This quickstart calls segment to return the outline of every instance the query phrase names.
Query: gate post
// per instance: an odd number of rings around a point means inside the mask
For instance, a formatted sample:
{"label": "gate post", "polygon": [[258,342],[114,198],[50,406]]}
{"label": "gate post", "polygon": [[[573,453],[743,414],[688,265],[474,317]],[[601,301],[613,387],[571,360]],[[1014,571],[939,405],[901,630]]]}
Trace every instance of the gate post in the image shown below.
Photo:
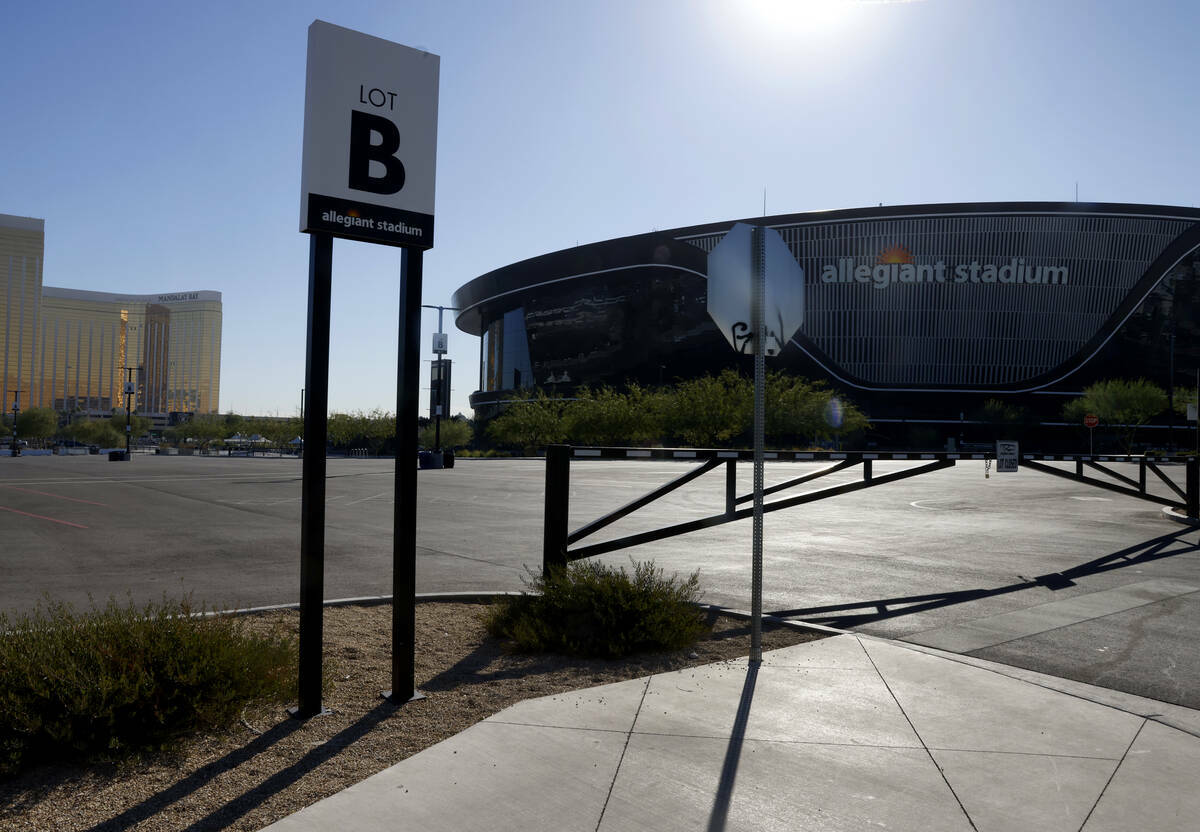
{"label": "gate post", "polygon": [[554,567],[565,568],[568,562],[566,554],[568,529],[570,445],[549,445],[546,451],[545,499],[543,554],[543,576],[547,578]]}
{"label": "gate post", "polygon": [[1139,490],[1142,495],[1146,495],[1146,461],[1144,455],[1139,459]]}
{"label": "gate post", "polygon": [[736,464],[737,460],[730,458],[726,464],[726,486],[725,513],[728,515],[734,514],[736,510]]}
{"label": "gate post", "polygon": [[1186,472],[1187,516],[1194,519],[1200,519],[1200,458],[1192,456],[1187,459]]}

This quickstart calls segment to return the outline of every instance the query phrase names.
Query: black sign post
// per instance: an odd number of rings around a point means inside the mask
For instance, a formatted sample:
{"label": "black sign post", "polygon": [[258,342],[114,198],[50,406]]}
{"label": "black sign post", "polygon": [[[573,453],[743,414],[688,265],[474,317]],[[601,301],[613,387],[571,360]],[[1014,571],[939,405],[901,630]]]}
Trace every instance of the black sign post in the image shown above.
{"label": "black sign post", "polygon": [[423,250],[432,248],[439,56],[316,20],[309,28],[299,231],[310,234],[310,260],[307,357],[304,393],[304,450],[302,484],[299,703],[291,712],[303,720],[322,713],[323,590],[325,499],[332,253],[333,237],[401,247],[394,512],[393,645],[392,687],[383,696],[397,704],[424,697],[415,688],[415,626],[417,413],[419,405],[419,340]]}
{"label": "black sign post", "polygon": [[419,348],[423,250],[406,248],[401,253],[397,379],[396,454],[394,482],[392,666],[392,688],[381,693],[384,698],[395,704],[426,698],[415,687],[415,599],[416,553],[417,435],[419,401]]}
{"label": "black sign post", "polygon": [[307,407],[304,417],[302,481],[300,626],[298,706],[289,710],[295,718],[305,719],[324,713],[322,702],[323,598],[326,455],[332,261],[333,237],[327,233],[311,232],[308,301],[307,348],[305,383]]}

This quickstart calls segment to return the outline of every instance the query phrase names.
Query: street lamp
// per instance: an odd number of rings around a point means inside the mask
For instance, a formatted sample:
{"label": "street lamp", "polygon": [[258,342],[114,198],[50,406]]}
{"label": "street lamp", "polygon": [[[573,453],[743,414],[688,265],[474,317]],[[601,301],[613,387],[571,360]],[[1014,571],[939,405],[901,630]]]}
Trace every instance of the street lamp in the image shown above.
{"label": "street lamp", "polygon": [[126,367],[127,377],[123,389],[125,397],[127,422],[126,427],[126,442],[125,457],[126,461],[131,461],[131,399],[136,390],[136,385],[132,380],[132,373],[138,369],[137,367]]}
{"label": "street lamp", "polygon": [[15,394],[14,402],[12,407],[13,415],[11,450],[11,456],[14,457],[20,456],[20,451],[17,445],[17,420],[20,409],[19,406],[19,395],[21,391],[17,390]]}
{"label": "street lamp", "polygon": [[440,441],[440,426],[443,408],[442,403],[449,401],[446,381],[443,371],[443,365],[442,360],[447,348],[445,335],[442,329],[444,311],[459,311],[459,308],[437,305],[422,304],[423,308],[438,309],[438,329],[434,337],[434,351],[437,356],[438,389],[437,400],[434,408],[435,428],[435,448],[438,453],[442,452]]}

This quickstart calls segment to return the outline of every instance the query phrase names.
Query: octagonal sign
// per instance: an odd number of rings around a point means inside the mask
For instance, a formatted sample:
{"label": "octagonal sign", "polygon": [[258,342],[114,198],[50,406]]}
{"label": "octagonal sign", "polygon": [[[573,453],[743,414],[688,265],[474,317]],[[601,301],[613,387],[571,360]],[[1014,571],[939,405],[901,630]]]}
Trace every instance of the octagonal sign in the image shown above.
{"label": "octagonal sign", "polygon": [[[752,352],[751,311],[753,268],[753,226],[737,222],[708,256],[707,311],[731,346],[738,352],[747,353]],[[765,323],[767,331],[765,354],[776,355],[802,325],[804,302],[804,273],[778,232],[770,228],[763,228],[765,247]]]}

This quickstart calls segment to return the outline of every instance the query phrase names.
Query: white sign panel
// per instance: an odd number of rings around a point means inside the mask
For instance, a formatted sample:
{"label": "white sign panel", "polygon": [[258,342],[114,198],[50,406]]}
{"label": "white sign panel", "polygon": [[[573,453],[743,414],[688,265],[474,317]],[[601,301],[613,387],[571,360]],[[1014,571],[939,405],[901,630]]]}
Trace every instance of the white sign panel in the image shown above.
{"label": "white sign panel", "polygon": [[1193,403],[1187,403],[1187,410],[1186,419],[1189,421],[1197,421],[1197,404]]}
{"label": "white sign panel", "polygon": [[446,333],[441,332],[433,333],[432,342],[432,352],[439,355],[446,354],[448,350],[448,337]]}
{"label": "white sign panel", "polygon": [[997,470],[998,473],[1018,471],[1018,445],[1017,441],[1001,440],[996,442]]}
{"label": "white sign panel", "polygon": [[[736,223],[708,256],[707,311],[733,349],[747,354],[752,351],[751,310],[753,260],[751,246],[753,227],[744,223]],[[764,352],[769,356],[777,354],[802,324],[804,301],[804,273],[784,241],[774,229],[764,228],[765,242],[765,321],[767,336]]]}
{"label": "white sign panel", "polygon": [[431,248],[433,239],[438,93],[440,57],[318,20],[309,26],[302,171],[300,230],[326,232],[337,236],[383,244]]}

